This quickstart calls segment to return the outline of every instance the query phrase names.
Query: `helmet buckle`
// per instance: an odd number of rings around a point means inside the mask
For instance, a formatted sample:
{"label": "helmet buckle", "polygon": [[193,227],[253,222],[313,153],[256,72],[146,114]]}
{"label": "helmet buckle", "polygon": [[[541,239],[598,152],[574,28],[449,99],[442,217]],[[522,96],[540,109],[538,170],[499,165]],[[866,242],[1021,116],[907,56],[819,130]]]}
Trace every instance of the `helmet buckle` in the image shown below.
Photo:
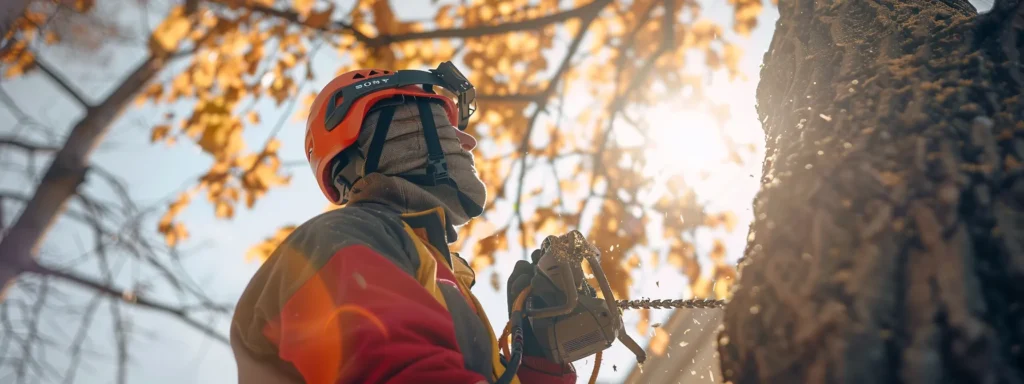
{"label": "helmet buckle", "polygon": [[435,185],[442,184],[449,179],[449,176],[447,162],[444,155],[440,154],[441,155],[429,155],[428,157],[426,169],[428,175],[432,180]]}

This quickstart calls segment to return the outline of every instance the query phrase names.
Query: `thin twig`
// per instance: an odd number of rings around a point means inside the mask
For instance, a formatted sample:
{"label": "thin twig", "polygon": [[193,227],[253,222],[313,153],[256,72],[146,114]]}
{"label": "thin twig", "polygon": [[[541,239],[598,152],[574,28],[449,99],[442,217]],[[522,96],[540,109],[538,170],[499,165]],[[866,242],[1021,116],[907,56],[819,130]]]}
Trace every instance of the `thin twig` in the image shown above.
{"label": "thin twig", "polygon": [[36,54],[35,59],[36,67],[41,70],[63,90],[73,98],[84,108],[88,109],[92,106],[81,93],[70,83],[64,79],[64,77],[51,68],[51,67],[40,55]]}
{"label": "thin twig", "polygon": [[[52,269],[37,263],[26,267],[26,272],[47,276],[57,277],[93,290],[112,298],[124,299],[126,291],[115,289],[91,278],[71,272]],[[135,296],[131,299],[133,304],[173,316],[202,333],[228,345],[228,338],[219,332],[189,317],[187,312],[183,309],[142,297]]]}
{"label": "thin twig", "polygon": [[[519,147],[520,164],[516,198],[513,206],[515,211],[514,216],[518,219],[522,249],[522,260],[528,260],[529,254],[527,247],[525,225],[521,211],[521,205],[523,186],[527,172],[526,160],[528,156],[529,141],[539,116],[545,109],[552,93],[556,90],[562,79],[571,66],[570,64],[574,56],[579,49],[582,41],[601,9],[597,7],[584,17],[579,31],[570,44],[564,57],[559,67],[543,93],[541,98],[527,123],[526,130],[521,140]],[[506,185],[502,185],[499,190],[503,191]],[[508,177],[503,184],[508,183]]]}
{"label": "thin twig", "polygon": [[12,146],[30,152],[54,152],[60,149],[56,147],[39,144],[33,144],[22,141],[12,137],[0,137],[0,146],[6,145],[7,146]]}
{"label": "thin twig", "polygon": [[88,340],[87,336],[91,327],[93,318],[103,296],[96,293],[90,301],[77,332],[71,344],[71,359],[65,371],[63,384],[71,384],[75,382],[75,376],[81,360],[81,353],[84,345]]}
{"label": "thin twig", "polygon": [[[599,175],[603,173],[602,166],[602,158],[609,141],[617,115],[621,112],[632,93],[650,75],[652,67],[661,56],[675,48],[673,43],[674,39],[675,17],[673,0],[664,0],[665,14],[662,22],[663,38],[655,52],[650,55],[641,66],[638,72],[624,89],[619,91],[620,81],[616,80],[616,96],[609,104],[608,120],[592,162],[591,176],[588,188],[592,191]],[[591,199],[587,199],[577,214],[577,222],[581,217]],[[621,76],[624,70],[625,60],[619,63],[617,79]],[[647,13],[646,20],[654,8],[653,3]],[[638,31],[641,25],[638,25],[634,31]],[[626,52],[619,56],[624,56]]]}

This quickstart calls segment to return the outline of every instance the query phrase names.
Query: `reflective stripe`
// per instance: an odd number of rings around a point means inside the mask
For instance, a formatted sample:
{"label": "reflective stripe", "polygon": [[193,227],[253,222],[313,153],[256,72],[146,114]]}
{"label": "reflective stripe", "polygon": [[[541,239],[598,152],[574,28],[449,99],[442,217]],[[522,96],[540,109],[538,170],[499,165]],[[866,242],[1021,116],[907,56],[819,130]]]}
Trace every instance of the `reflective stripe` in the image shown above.
{"label": "reflective stripe", "polygon": [[[404,223],[406,232],[415,243],[420,261],[420,267],[417,273],[417,278],[429,292],[432,288],[431,294],[438,298],[439,302],[447,308],[446,304],[437,285],[438,281],[443,279],[437,278],[438,268],[451,268],[443,258],[438,250],[429,244],[406,223]],[[500,359],[499,351],[496,334],[482,306],[478,300],[472,293],[469,287],[475,275],[469,267],[459,262],[453,262],[456,266],[452,272],[456,279],[455,283],[483,323],[489,335],[492,359],[492,368],[495,380],[504,373],[505,368]],[[521,384],[515,376],[510,384]],[[425,279],[430,281],[425,283]]]}
{"label": "reflective stripe", "polygon": [[438,286],[436,277],[437,275],[437,262],[425,244],[407,223],[403,223],[406,234],[413,240],[418,256],[419,262],[419,267],[415,274],[416,279],[424,288],[433,297],[443,306],[448,309],[447,304]]}

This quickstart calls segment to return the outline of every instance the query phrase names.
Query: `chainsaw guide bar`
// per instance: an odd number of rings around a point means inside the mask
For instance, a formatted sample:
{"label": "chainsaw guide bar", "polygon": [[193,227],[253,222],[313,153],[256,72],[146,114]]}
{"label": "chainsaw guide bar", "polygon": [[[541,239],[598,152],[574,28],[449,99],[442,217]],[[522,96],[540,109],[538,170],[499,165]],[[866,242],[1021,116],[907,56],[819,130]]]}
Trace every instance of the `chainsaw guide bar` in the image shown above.
{"label": "chainsaw guide bar", "polygon": [[704,309],[711,308],[721,308],[725,306],[726,300],[702,299],[684,299],[666,300],[637,299],[635,300],[617,300],[616,303],[620,309],[641,309],[698,308]]}

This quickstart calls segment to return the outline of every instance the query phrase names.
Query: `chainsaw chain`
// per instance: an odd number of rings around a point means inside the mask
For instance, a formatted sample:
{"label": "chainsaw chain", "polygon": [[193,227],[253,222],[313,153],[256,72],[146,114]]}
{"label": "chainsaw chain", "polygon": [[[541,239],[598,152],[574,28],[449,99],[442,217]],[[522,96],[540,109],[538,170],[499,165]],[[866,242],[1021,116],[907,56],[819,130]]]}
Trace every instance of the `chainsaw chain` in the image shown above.
{"label": "chainsaw chain", "polygon": [[641,299],[633,300],[617,300],[618,307],[621,309],[653,309],[684,308],[720,308],[725,306],[725,300],[703,299],[689,299],[663,300]]}

